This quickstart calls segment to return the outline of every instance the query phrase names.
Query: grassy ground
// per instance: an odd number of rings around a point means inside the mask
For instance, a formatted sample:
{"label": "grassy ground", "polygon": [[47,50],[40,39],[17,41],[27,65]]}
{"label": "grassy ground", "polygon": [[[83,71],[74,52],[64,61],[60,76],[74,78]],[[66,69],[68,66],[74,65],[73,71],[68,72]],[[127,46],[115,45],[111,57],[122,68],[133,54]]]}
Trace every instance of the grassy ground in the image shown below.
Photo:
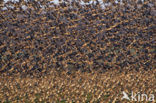
{"label": "grassy ground", "polygon": [[3,103],[15,103],[19,102],[28,103],[34,102],[37,103],[52,102],[57,103],[55,102],[62,103],[72,103],[77,102],[82,103],[90,103],[88,102],[95,103],[116,103],[131,102],[126,100],[121,100],[122,95],[122,91],[129,93],[132,91],[136,93],[139,92],[149,94],[155,94],[156,96],[156,70],[147,71],[143,70],[138,71],[140,72],[134,71],[122,70],[109,70],[104,73],[99,73],[95,71],[91,73],[74,72],[69,75],[65,71],[61,72],[53,71],[49,72],[49,74],[40,76],[41,77],[33,76],[29,76],[23,77],[19,74],[20,75],[6,76],[2,76],[1,74],[0,83],[0,101]]}

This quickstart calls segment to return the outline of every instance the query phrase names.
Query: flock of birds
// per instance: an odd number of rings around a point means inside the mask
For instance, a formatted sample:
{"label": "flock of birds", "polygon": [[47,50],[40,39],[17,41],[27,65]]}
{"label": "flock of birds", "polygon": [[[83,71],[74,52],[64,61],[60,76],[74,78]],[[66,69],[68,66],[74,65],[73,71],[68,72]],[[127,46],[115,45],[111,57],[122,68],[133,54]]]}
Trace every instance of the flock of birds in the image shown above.
{"label": "flock of birds", "polygon": [[[94,4],[82,5],[78,2],[74,1],[70,3],[68,2],[63,2],[58,5],[54,4],[50,5],[47,0],[38,2],[31,0],[27,2],[25,1],[19,0],[19,2],[8,2],[0,7],[0,73],[4,74],[23,73],[36,73],[43,72],[45,73],[52,69],[60,70],[67,70],[71,71],[76,70],[86,71],[89,72],[93,70],[98,70],[102,72],[106,70],[114,68],[117,69],[134,69],[138,70],[142,68],[147,70],[156,68],[155,67],[154,61],[156,57],[155,45],[156,23],[156,4],[151,0],[144,2],[138,2],[140,3],[133,2],[127,3],[125,2],[121,4],[119,3],[113,3],[104,9],[101,8],[99,3]],[[1,9],[5,7],[8,9]],[[21,7],[25,6],[25,8]]]}

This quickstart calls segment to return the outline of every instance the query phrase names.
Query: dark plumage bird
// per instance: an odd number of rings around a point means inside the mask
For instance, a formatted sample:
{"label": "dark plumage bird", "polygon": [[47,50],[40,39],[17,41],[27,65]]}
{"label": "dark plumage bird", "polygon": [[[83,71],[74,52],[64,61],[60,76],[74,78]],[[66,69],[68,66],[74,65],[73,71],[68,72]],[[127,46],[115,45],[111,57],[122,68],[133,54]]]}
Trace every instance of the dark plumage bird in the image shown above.
{"label": "dark plumage bird", "polygon": [[[28,74],[39,73],[47,73],[50,69],[62,70],[66,70],[66,69],[70,71],[75,70],[90,71],[94,69],[104,71],[108,69],[117,68],[125,69],[126,68],[134,68],[139,70],[139,68],[152,69],[154,68],[154,55],[155,51],[154,44],[155,43],[153,39],[155,31],[155,24],[154,9],[149,6],[148,2],[138,3],[142,9],[137,7],[137,2],[132,1],[128,4],[127,2],[120,3],[122,2],[117,3],[111,0],[104,0],[103,2],[111,3],[105,9],[101,8],[100,3],[91,4],[87,5],[81,5],[80,2],[74,1],[70,4],[70,2],[62,2],[58,5],[51,3],[47,1],[34,1],[34,0],[27,2],[23,0],[18,1],[20,2],[9,2],[4,5],[9,9],[5,10],[0,10],[0,52],[0,73],[24,73]],[[12,9],[9,5],[13,5]],[[24,4],[24,10],[22,7]]]}

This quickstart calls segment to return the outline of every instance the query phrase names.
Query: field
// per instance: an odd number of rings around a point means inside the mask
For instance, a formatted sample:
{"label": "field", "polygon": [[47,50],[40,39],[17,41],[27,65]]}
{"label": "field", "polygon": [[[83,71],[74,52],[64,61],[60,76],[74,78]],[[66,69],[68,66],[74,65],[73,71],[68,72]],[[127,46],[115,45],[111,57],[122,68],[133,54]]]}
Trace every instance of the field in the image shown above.
{"label": "field", "polygon": [[[5,76],[0,78],[1,83],[0,86],[0,98],[1,102],[10,103],[18,103],[16,102],[25,103],[29,103],[33,102],[38,103],[52,102],[61,103],[78,103],[76,102],[85,103],[101,103],[105,102],[110,103],[121,103],[125,102],[127,103],[131,101],[125,100],[121,100],[122,96],[122,91],[129,93],[132,91],[136,93],[138,92],[142,92],[148,94],[154,94],[155,96],[156,90],[156,70],[147,71],[141,70],[139,72],[133,71],[121,70],[123,71],[117,70],[110,70],[108,71],[100,74],[95,71],[91,73],[82,73],[78,71],[74,72],[69,75],[68,76],[66,72],[60,72],[52,71],[47,75],[43,75],[39,77],[38,76],[30,77],[32,76],[23,77],[19,75],[7,77]],[[149,102],[147,103],[151,103],[153,102]],[[146,102],[145,99],[144,102]]]}

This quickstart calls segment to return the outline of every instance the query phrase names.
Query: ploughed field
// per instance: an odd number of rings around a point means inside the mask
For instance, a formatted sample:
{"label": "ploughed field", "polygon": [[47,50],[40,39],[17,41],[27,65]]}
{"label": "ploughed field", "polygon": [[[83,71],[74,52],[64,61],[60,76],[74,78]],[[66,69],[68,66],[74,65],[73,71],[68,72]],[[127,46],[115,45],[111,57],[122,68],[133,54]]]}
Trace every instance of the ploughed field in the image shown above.
{"label": "ploughed field", "polygon": [[[61,3],[58,5],[46,2],[35,1],[25,2],[24,1],[13,3],[11,1],[0,7],[0,101],[16,102],[17,101],[29,102],[48,101],[76,101],[84,102],[88,101],[91,102],[106,101],[113,102],[118,101],[122,90],[128,91],[136,89],[136,91],[155,92],[156,88],[155,86],[156,82],[155,60],[156,46],[155,38],[156,30],[156,4],[151,0],[148,1],[135,3],[135,1],[119,3],[112,3],[104,8],[101,8],[99,4],[80,5],[80,2],[65,3]],[[8,9],[4,9],[5,6]]]}

